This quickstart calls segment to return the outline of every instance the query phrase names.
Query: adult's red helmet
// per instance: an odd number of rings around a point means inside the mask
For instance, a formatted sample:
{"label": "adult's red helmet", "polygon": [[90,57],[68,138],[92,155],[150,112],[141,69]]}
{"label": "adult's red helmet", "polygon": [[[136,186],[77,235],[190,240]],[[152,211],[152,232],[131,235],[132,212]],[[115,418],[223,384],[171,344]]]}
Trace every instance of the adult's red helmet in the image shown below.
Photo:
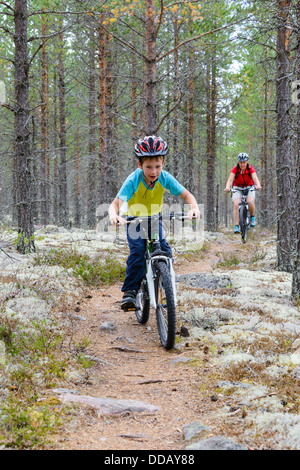
{"label": "adult's red helmet", "polygon": [[134,151],[137,157],[140,158],[144,157],[163,156],[167,154],[168,150],[168,145],[161,137],[154,136],[145,136],[144,139],[139,139],[137,144],[135,146]]}

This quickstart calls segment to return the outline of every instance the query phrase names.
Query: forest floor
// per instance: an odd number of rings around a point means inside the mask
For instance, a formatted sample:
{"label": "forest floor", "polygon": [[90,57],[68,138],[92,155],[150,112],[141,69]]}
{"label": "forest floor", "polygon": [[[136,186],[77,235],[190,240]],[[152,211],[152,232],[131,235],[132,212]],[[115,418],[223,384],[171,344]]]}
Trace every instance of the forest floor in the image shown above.
{"label": "forest floor", "polygon": [[[274,234],[254,229],[251,233],[247,244],[242,244],[239,237],[226,230],[205,236],[204,246],[196,252],[185,251],[175,244],[173,251],[178,294],[176,346],[172,351],[162,349],[157,331],[155,312],[151,309],[149,322],[145,325],[138,324],[134,312],[123,312],[120,307],[121,294],[121,282],[92,289],[79,289],[76,299],[67,296],[78,289],[69,275],[60,280],[61,271],[51,274],[60,285],[61,297],[54,310],[67,309],[70,321],[69,337],[70,343],[81,345],[81,352],[93,361],[90,367],[71,373],[66,380],[58,381],[55,388],[45,390],[43,399],[63,406],[70,405],[59,432],[55,432],[46,449],[85,450],[183,450],[215,437],[223,437],[245,449],[300,449],[300,401],[299,397],[300,375],[300,308],[291,301],[291,275],[275,271],[276,241]],[[40,251],[56,246],[63,249],[71,245],[86,252],[106,250],[105,243],[95,248],[86,234],[80,238],[68,233],[42,235],[46,230],[40,229]],[[112,399],[116,405],[121,400],[136,400],[145,408],[105,413],[97,400]],[[191,423],[202,423],[206,428],[189,440],[185,431]],[[113,249],[125,263],[127,252],[126,246],[120,246]],[[30,265],[31,285],[35,282],[33,273],[36,267]],[[43,279],[47,278],[49,287],[50,271],[43,271]],[[5,271],[11,267],[5,265],[1,276],[9,276]],[[13,308],[18,308],[14,298]]]}
{"label": "forest floor", "polygon": [[[87,405],[67,432],[58,437],[60,448],[67,449],[162,450],[181,449],[185,447],[182,430],[182,426],[199,420],[213,428],[210,416],[216,407],[206,392],[204,396],[198,391],[210,388],[207,379],[209,364],[203,371],[196,367],[199,351],[189,346],[189,338],[186,338],[171,351],[166,351],[161,347],[156,324],[155,313],[152,309],[148,325],[140,325],[137,321],[134,312],[123,312],[120,307],[121,291],[121,283],[105,289],[96,290],[91,293],[92,298],[82,303],[80,307],[80,314],[87,320],[80,323],[80,328],[76,334],[76,339],[79,343],[83,337],[88,338],[90,342],[89,350],[93,357],[100,358],[103,362],[97,362],[91,375],[84,386],[79,386],[80,393],[85,395],[118,399],[131,399],[145,402],[159,407],[157,412],[124,413],[123,415],[100,416]],[[209,267],[210,260],[201,263],[197,262],[181,263],[180,274],[204,271]],[[100,330],[100,325],[106,322],[113,323],[115,330]],[[188,358],[188,363],[175,361],[179,358]]]}
{"label": "forest floor", "polygon": [[[175,252],[174,267],[177,275],[210,275],[225,280],[235,272],[242,282],[232,281],[226,287],[196,286],[177,283],[178,294],[177,339],[175,349],[165,352],[160,343],[153,309],[147,325],[139,325],[133,312],[124,313],[120,308],[121,283],[92,291],[91,298],[80,303],[80,313],[85,319],[75,333],[77,342],[87,337],[91,343],[88,349],[92,357],[98,358],[85,383],[75,389],[83,396],[139,400],[158,407],[157,412],[125,412],[121,414],[100,416],[88,401],[66,432],[56,438],[61,449],[146,450],[181,450],[197,440],[221,435],[248,449],[300,448],[300,439],[286,433],[287,426],[297,434],[299,428],[299,377],[291,375],[299,362],[299,343],[299,309],[294,310],[289,298],[290,276],[283,273],[274,273],[274,261],[275,237],[267,233],[260,236],[254,229],[246,246],[242,244],[239,237],[228,232],[209,235],[202,249],[196,254]],[[273,300],[277,312],[281,302],[288,307],[287,321],[295,319],[291,329],[281,328],[286,319],[273,317],[270,309]],[[207,429],[190,441],[185,440],[184,427],[192,423],[202,423]],[[100,325],[107,322],[114,326],[114,330],[101,330]],[[263,286],[265,298],[258,299],[254,293]],[[269,341],[269,327],[274,335],[274,352]],[[285,382],[285,388],[279,385],[275,388],[273,373],[279,383]],[[290,422],[283,421],[289,414],[289,408],[292,413]],[[278,421],[276,425],[267,420],[271,416]],[[182,327],[187,328],[189,337],[182,333]],[[238,317],[248,318],[243,324]],[[262,419],[262,426],[254,425]],[[261,278],[255,279],[255,270]],[[270,368],[270,377],[265,372]]]}

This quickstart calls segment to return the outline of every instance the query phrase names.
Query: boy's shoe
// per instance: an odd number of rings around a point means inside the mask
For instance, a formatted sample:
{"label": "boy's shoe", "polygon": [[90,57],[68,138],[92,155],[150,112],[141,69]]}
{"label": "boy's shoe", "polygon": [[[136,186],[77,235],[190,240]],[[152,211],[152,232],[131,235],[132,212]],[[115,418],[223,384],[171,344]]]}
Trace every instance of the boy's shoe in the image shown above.
{"label": "boy's shoe", "polygon": [[250,227],[255,227],[256,225],[255,217],[253,215],[250,219]]}
{"label": "boy's shoe", "polygon": [[240,232],[239,225],[235,225],[234,229],[234,233],[237,234],[241,233]]}
{"label": "boy's shoe", "polygon": [[121,308],[125,311],[131,310],[136,308],[136,296],[137,294],[135,290],[129,290],[124,293],[121,303]]}

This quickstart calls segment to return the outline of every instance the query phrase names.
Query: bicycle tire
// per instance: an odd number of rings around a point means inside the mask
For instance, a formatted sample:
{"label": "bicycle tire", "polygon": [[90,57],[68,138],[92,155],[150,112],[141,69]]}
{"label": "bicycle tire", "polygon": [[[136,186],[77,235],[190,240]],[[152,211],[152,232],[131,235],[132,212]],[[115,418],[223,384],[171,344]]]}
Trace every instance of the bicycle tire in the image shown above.
{"label": "bicycle tire", "polygon": [[157,301],[156,314],[157,324],[160,340],[163,347],[167,350],[172,349],[175,343],[176,325],[176,315],[175,302],[170,272],[165,262],[158,262],[156,268],[157,277],[155,283],[156,303]]}
{"label": "bicycle tire", "polygon": [[241,205],[239,209],[239,221],[241,236],[242,241],[245,243],[247,240],[247,228],[246,219],[247,211],[245,206]]}
{"label": "bicycle tire", "polygon": [[135,313],[136,313],[136,316],[139,323],[143,324],[147,323],[149,319],[150,309],[150,302],[148,288],[147,281],[143,280],[140,291],[137,296],[140,296],[140,300],[139,305],[137,305]]}
{"label": "bicycle tire", "polygon": [[250,214],[248,209],[246,209],[245,212],[245,227],[244,244],[247,240],[248,236],[248,231],[250,227]]}

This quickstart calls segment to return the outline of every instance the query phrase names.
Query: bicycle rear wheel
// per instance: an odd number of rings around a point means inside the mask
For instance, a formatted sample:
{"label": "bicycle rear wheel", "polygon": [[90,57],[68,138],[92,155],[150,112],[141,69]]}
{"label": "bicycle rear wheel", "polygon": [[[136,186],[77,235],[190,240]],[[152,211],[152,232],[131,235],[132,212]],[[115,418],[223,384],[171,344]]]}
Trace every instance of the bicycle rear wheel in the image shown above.
{"label": "bicycle rear wheel", "polygon": [[157,277],[155,282],[156,304],[157,302],[156,312],[156,316],[159,335],[163,347],[168,350],[173,348],[175,343],[176,325],[176,315],[175,302],[172,284],[171,275],[167,265],[165,262],[158,262],[156,269],[157,273]]}
{"label": "bicycle rear wheel", "polygon": [[136,311],[135,311],[137,319],[139,323],[143,324],[147,323],[149,319],[150,307],[150,302],[148,288],[147,281],[144,279],[142,283],[140,291],[137,295],[136,304]]}

